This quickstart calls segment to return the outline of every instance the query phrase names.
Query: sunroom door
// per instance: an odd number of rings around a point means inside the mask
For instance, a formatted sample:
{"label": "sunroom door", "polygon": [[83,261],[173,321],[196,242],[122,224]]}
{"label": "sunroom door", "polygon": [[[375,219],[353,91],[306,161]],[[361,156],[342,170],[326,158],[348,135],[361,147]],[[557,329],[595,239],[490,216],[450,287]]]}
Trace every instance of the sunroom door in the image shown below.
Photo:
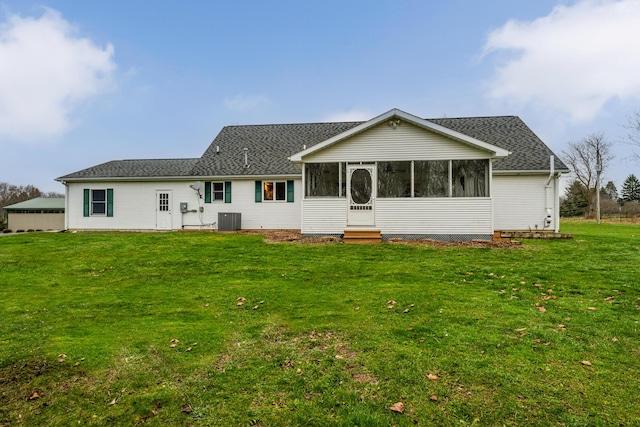
{"label": "sunroom door", "polygon": [[348,206],[347,220],[348,226],[375,226],[375,165],[347,165]]}

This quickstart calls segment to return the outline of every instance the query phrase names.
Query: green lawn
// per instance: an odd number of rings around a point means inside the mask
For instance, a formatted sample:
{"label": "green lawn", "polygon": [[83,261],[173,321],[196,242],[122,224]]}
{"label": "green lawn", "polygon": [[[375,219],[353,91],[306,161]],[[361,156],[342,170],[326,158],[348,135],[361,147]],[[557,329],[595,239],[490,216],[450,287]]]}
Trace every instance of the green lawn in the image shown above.
{"label": "green lawn", "polygon": [[[286,425],[316,426],[503,425],[640,425],[640,225],[565,223],[562,232],[574,233],[575,240],[525,241],[519,249],[436,247],[390,244],[370,245],[267,243],[259,236],[204,233],[39,233],[0,237],[0,425],[124,425],[263,426]],[[388,409],[399,401],[406,406],[402,414]]]}

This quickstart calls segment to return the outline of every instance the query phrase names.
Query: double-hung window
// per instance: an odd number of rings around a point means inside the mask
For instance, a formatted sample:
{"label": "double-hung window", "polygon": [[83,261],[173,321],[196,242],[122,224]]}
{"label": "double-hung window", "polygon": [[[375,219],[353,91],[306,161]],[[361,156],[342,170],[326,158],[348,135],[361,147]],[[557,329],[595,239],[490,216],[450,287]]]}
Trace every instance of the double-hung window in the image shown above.
{"label": "double-hung window", "polygon": [[231,184],[230,180],[225,182],[205,182],[205,203],[214,203],[218,202],[231,203]]}
{"label": "double-hung window", "polygon": [[97,190],[91,190],[91,215],[106,215],[106,190],[102,189]]}
{"label": "double-hung window", "polygon": [[92,216],[102,216],[113,217],[113,189],[83,189],[83,216],[87,217]]}

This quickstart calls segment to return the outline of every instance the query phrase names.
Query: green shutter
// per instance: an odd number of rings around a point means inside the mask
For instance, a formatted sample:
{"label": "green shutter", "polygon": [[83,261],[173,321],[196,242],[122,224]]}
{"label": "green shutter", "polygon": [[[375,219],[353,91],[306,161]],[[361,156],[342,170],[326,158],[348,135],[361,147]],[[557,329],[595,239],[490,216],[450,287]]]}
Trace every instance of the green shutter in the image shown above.
{"label": "green shutter", "polygon": [[294,202],[294,182],[293,180],[289,180],[288,182],[287,180],[287,202]]}
{"label": "green shutter", "polygon": [[232,183],[229,181],[228,181],[224,183],[224,202],[227,203],[231,203],[231,189]]}
{"label": "green shutter", "polygon": [[107,217],[113,217],[113,189],[107,189],[106,192],[106,201]]}
{"label": "green shutter", "polygon": [[255,202],[258,203],[262,201],[262,181],[255,181]]}
{"label": "green shutter", "polygon": [[90,190],[88,189],[84,189],[84,196],[83,205],[84,209],[83,216],[86,217],[90,216]]}
{"label": "green shutter", "polygon": [[210,182],[205,182],[205,203],[211,203],[212,195],[212,183]]}

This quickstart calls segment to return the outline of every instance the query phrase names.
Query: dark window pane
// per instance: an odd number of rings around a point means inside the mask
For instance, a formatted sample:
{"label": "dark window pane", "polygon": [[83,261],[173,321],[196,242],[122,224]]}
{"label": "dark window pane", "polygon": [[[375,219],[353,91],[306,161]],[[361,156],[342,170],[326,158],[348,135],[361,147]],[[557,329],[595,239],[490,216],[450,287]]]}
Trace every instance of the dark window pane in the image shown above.
{"label": "dark window pane", "polygon": [[313,197],[339,197],[339,163],[322,163],[314,164],[310,163],[305,165],[306,177],[306,196]]}
{"label": "dark window pane", "polygon": [[402,162],[378,162],[378,166],[377,170],[378,176],[378,197],[411,197],[411,162],[406,161]]}
{"label": "dark window pane", "polygon": [[286,182],[276,182],[276,200],[285,200],[286,198]]}
{"label": "dark window pane", "polygon": [[449,197],[449,160],[443,160],[441,161],[414,161],[414,189],[415,197]]}
{"label": "dark window pane", "polygon": [[351,177],[350,189],[351,191],[351,200],[357,204],[366,204],[371,200],[372,192],[372,178],[369,170],[363,169],[357,169],[352,172]]}
{"label": "dark window pane", "polygon": [[452,163],[452,193],[453,197],[486,197],[488,186],[488,160],[454,160]]}
{"label": "dark window pane", "polygon": [[97,202],[98,201],[102,201],[102,202],[106,201],[106,190],[92,190],[92,200]]}

